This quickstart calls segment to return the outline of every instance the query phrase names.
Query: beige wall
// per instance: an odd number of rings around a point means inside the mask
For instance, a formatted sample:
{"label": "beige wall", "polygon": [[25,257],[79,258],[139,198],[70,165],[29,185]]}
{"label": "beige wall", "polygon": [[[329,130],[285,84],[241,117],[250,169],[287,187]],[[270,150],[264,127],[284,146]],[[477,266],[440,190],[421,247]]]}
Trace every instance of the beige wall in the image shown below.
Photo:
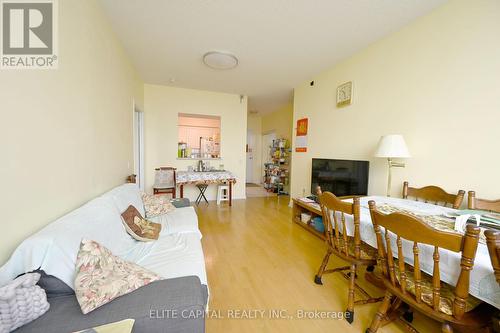
{"label": "beige wall", "polygon": [[[245,182],[246,160],[245,152],[247,121],[247,98],[240,99],[240,95],[213,92],[146,84],[144,88],[145,112],[145,176],[146,190],[151,192],[154,181],[154,168],[161,166],[173,166],[185,171],[189,165],[195,165],[197,160],[177,160],[178,138],[178,113],[214,115],[221,117],[221,160],[210,160],[210,165],[216,167],[224,163],[224,168],[233,172],[237,178],[237,183],[233,191],[234,198],[245,198]],[[198,191],[194,186],[186,186],[184,195],[192,200],[196,199]],[[216,196],[216,186],[211,186],[206,192],[208,200],[214,200]]]}
{"label": "beige wall", "polygon": [[246,142],[252,150],[251,155],[252,153],[252,181],[255,183],[262,183],[262,177],[261,175],[263,167],[262,166],[262,116],[258,115],[249,114],[247,120],[247,128],[253,136],[253,142]]}
{"label": "beige wall", "polygon": [[142,108],[143,91],[141,83],[100,9],[95,1],[64,0],[59,2],[59,68],[55,70],[3,70],[0,74],[0,91],[1,111],[0,134],[1,156],[0,166],[2,178],[1,202],[3,235],[0,244],[0,264],[5,261],[20,241],[58,217],[111,188],[124,182],[125,177],[133,172],[132,123],[134,98]]}
{"label": "beige wall", "polygon": [[[500,45],[497,40],[500,29],[500,2],[493,0],[469,1],[451,1],[396,33],[377,42],[331,69],[314,78],[315,84],[312,88],[307,81],[295,88],[294,96],[294,121],[303,117],[309,117],[309,145],[307,153],[293,153],[292,195],[301,195],[303,189],[310,191],[311,157],[354,159],[366,159],[371,160],[369,194],[385,194],[387,171],[386,160],[372,158],[380,135],[403,133],[412,155],[405,169],[394,169],[392,195],[399,195],[405,178],[417,186],[436,184],[451,192],[461,189],[476,190],[480,197],[500,198],[499,152],[500,138]],[[353,105],[339,109],[335,105],[336,86],[347,81],[353,81]]]}
{"label": "beige wall", "polygon": [[291,102],[276,111],[262,116],[262,133],[265,134],[274,131],[278,138],[284,138],[290,140],[292,136],[293,120],[293,106]]}

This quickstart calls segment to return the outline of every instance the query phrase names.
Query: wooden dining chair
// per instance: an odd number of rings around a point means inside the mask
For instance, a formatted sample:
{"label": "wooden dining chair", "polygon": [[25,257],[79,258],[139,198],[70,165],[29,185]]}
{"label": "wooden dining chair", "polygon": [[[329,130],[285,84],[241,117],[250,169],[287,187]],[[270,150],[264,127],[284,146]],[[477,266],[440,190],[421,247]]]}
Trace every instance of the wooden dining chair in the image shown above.
{"label": "wooden dining chair", "polygon": [[[500,231],[490,230],[486,230],[485,235],[487,242],[488,249],[491,261],[494,271],[497,282],[500,284]],[[477,210],[489,211],[491,212],[500,213],[500,199],[495,200],[477,199],[475,191],[468,191],[468,209]]]}
{"label": "wooden dining chair", "polygon": [[[346,313],[346,320],[351,324],[354,319],[354,305],[374,303],[382,300],[384,298],[373,298],[363,289],[356,282],[357,269],[359,266],[372,267],[377,264],[376,257],[376,250],[362,242],[360,235],[360,203],[358,197],[353,197],[353,203],[342,201],[333,194],[329,192],[324,192],[319,195],[323,219],[326,229],[327,251],[316,276],[314,280],[316,284],[322,285],[322,275],[335,272],[342,272],[349,281],[348,292],[348,301]],[[350,264],[347,266],[339,267],[331,269],[326,269],[331,253]],[[359,300],[355,300],[355,289],[365,296],[365,299]],[[347,223],[351,224],[350,226],[353,231],[353,236],[348,236],[347,229]],[[352,222],[347,222],[345,215],[352,215]],[[350,271],[346,275],[344,271]]]}
{"label": "wooden dining chair", "polygon": [[438,205],[442,205],[446,207],[447,205],[451,205],[453,209],[457,209],[461,206],[464,197],[465,191],[459,190],[456,195],[448,193],[441,188],[437,186],[427,186],[420,188],[409,187],[409,184],[406,180],[403,184],[403,199],[408,199],[408,197],[411,197],[420,202],[420,200]]}
{"label": "wooden dining chair", "polygon": [[477,210],[481,210],[493,212],[500,213],[500,199],[495,200],[477,199],[475,191],[469,191],[468,194],[468,209]]}
{"label": "wooden dining chair", "polygon": [[[486,239],[491,262],[497,283],[500,285],[500,231],[492,230],[486,230],[484,234]],[[495,200],[477,199],[475,191],[468,191],[468,209],[475,210],[490,211],[488,212],[500,213],[500,199]],[[500,332],[500,314],[497,313],[493,320],[494,332]]]}
{"label": "wooden dining chair", "polygon": [[[413,309],[442,323],[442,332],[451,333],[453,329],[452,325],[473,328],[485,328],[490,323],[492,311],[488,305],[469,295],[469,281],[475,258],[478,244],[480,228],[473,225],[467,225],[465,235],[440,231],[429,226],[424,222],[413,216],[403,213],[392,213],[387,215],[377,211],[375,201],[370,201],[369,206],[378,246],[379,265],[381,266],[383,282],[386,288],[386,296],[366,333],[375,333],[381,325],[386,323],[389,316],[388,311],[392,304],[392,312],[396,311],[394,304],[406,304]],[[440,281],[440,249],[461,253],[460,267],[455,268],[460,271],[458,280],[454,288]],[[422,259],[420,253],[421,247],[425,244],[433,247],[432,255],[433,265],[432,276],[421,271],[420,266]],[[403,250],[404,244],[412,248],[412,253],[406,256],[413,257],[413,268],[400,258],[405,258]],[[402,321],[407,329],[411,332],[418,332],[408,321]],[[428,252],[422,250],[422,255]],[[396,254],[399,259],[393,259]]]}
{"label": "wooden dining chair", "polygon": [[170,167],[161,167],[155,169],[155,182],[153,186],[153,194],[167,193],[171,193],[173,198],[176,198],[176,168]]}
{"label": "wooden dining chair", "polygon": [[488,249],[490,257],[497,283],[500,284],[500,231],[486,230],[484,234],[485,234]]}

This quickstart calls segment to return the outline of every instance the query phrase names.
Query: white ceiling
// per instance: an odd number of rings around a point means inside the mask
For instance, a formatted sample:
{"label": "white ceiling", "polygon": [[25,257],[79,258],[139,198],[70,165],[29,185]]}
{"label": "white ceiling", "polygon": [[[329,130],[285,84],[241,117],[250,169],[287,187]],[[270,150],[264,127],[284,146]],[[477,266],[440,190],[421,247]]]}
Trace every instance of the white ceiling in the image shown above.
{"label": "white ceiling", "polygon": [[[104,9],[143,80],[148,83],[249,95],[249,109],[264,113],[274,111],[291,100],[294,87],[391,32],[396,31],[416,18],[428,12],[447,0],[126,0],[101,0]],[[239,58],[238,68],[226,71],[214,70],[205,66],[202,61],[203,54],[214,50],[230,52]]]}

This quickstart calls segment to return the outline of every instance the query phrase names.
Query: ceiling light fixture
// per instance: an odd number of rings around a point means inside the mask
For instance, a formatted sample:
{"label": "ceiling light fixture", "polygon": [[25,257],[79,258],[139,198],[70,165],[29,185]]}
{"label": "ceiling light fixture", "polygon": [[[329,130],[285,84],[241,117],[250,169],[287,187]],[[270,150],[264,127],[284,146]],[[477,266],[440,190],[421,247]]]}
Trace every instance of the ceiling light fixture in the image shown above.
{"label": "ceiling light fixture", "polygon": [[213,52],[208,52],[204,54],[203,58],[203,62],[209,67],[213,69],[221,70],[234,69],[238,64],[238,59],[232,54],[215,51],[211,51]]}

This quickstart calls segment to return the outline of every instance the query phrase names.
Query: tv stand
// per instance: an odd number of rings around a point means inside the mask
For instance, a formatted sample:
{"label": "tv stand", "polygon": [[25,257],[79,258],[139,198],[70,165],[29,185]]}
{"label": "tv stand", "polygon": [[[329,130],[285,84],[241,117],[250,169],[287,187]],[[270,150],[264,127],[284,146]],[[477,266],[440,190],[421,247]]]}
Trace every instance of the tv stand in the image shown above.
{"label": "tv stand", "polygon": [[312,218],[322,215],[321,209],[317,203],[308,203],[304,202],[297,198],[293,198],[293,208],[292,221],[299,225],[316,236],[324,240],[326,239],[325,233],[318,232],[313,226],[311,220],[306,224],[301,221],[301,214],[306,213],[310,214]]}
{"label": "tv stand", "polygon": [[[326,232],[327,228],[325,225],[325,232],[323,233],[319,232],[315,229],[310,221],[307,223],[303,223],[301,220],[301,214],[306,213],[310,214],[312,218],[318,216],[322,216],[322,212],[319,203],[307,203],[303,201],[298,198],[292,198],[293,208],[292,221],[299,225],[316,236],[326,241]],[[347,199],[351,199],[354,197],[364,197],[360,195],[352,195],[350,196],[342,196],[337,198],[342,200]]]}
{"label": "tv stand", "polygon": [[319,197],[316,195],[311,195],[306,198],[313,200],[317,203],[319,204]]}

